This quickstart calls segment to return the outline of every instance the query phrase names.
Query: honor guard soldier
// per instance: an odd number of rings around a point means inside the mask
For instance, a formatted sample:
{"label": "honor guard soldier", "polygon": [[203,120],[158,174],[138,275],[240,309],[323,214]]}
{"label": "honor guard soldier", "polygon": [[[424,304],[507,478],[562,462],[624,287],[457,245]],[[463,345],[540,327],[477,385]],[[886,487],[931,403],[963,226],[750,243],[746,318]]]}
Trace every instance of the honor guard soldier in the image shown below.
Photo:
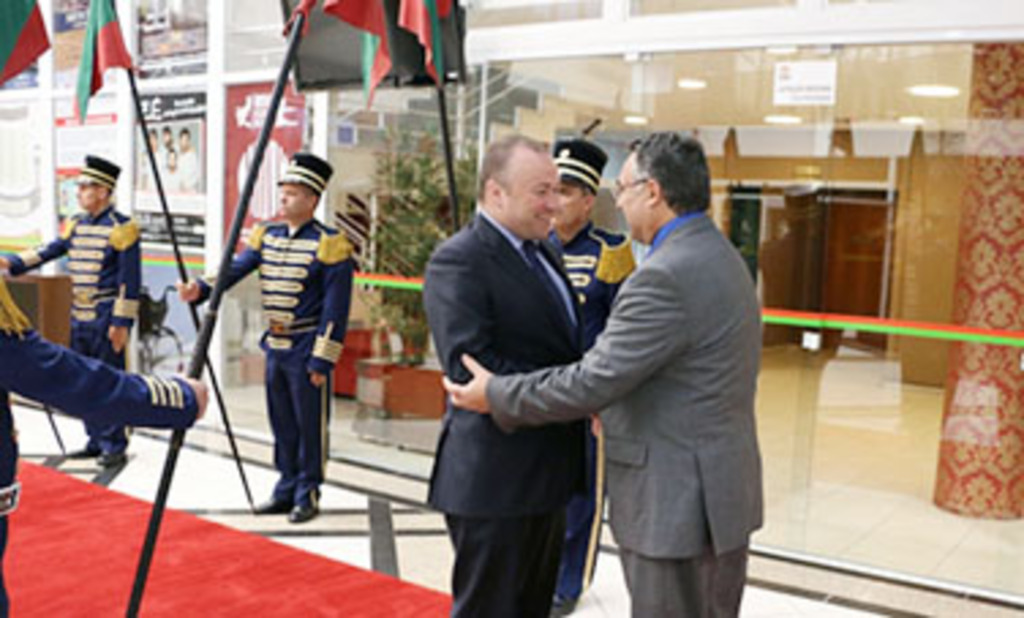
{"label": "honor guard soldier", "polygon": [[[584,350],[591,348],[605,326],[615,296],[622,282],[635,268],[630,242],[626,237],[595,227],[590,219],[607,156],[599,147],[581,138],[556,142],[553,153],[559,174],[559,206],[551,236],[552,242],[562,250],[565,267],[580,304],[584,330]],[[563,616],[572,613],[580,596],[593,577],[600,534],[603,506],[603,443],[588,431],[586,450],[587,493],[575,496],[566,507],[566,534],[555,597],[552,606],[552,616]]]}
{"label": "honor guard soldier", "polygon": [[[247,248],[234,258],[226,284],[227,290],[253,271],[259,269],[264,313],[268,327],[260,343],[267,357],[265,382],[268,412],[275,439],[274,463],[280,475],[270,500],[256,507],[256,514],[288,513],[290,523],[306,522],[318,515],[319,488],[322,482],[327,453],[325,443],[331,376],[335,363],[339,359],[347,326],[354,269],[351,245],[343,235],[313,219],[316,206],[333,172],[329,163],[311,154],[299,153],[292,158],[280,184],[280,214],[283,222],[257,226],[250,235]],[[181,299],[190,302],[205,300],[210,295],[212,282],[200,281],[179,286]]]}
{"label": "honor guard soldier", "polygon": [[8,600],[3,580],[2,561],[7,539],[8,515],[16,509],[20,486],[16,481],[17,445],[9,399],[10,392],[56,407],[71,415],[106,425],[125,425],[180,429],[191,426],[205,408],[208,390],[201,383],[180,378],[168,379],[127,374],[100,362],[46,341],[30,329],[28,321],[13,302],[4,281],[0,277],[0,617],[8,617]]}
{"label": "honor guard soldier", "polygon": [[[72,278],[71,349],[123,370],[130,330],[137,316],[141,273],[141,263],[138,226],[131,218],[116,211],[111,201],[121,168],[100,157],[86,156],[85,165],[78,179],[77,199],[83,212],[71,218],[60,237],[44,247],[0,259],[0,269],[7,267],[11,275],[18,275],[64,255],[70,257],[67,266]],[[84,449],[71,453],[72,458],[99,457],[99,463],[105,467],[124,464],[129,432],[124,425],[107,423],[91,416],[85,423],[88,441]]]}

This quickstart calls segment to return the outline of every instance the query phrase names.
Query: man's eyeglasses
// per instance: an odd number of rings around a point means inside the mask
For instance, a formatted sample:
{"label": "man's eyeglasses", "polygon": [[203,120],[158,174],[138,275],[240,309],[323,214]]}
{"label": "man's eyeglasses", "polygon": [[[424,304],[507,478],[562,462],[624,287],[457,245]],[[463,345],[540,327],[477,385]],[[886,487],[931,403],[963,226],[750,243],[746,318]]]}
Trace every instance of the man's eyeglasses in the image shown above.
{"label": "man's eyeglasses", "polygon": [[624,184],[617,181],[614,188],[612,190],[613,196],[617,201],[625,192],[634,187],[649,181],[650,177],[641,177]]}

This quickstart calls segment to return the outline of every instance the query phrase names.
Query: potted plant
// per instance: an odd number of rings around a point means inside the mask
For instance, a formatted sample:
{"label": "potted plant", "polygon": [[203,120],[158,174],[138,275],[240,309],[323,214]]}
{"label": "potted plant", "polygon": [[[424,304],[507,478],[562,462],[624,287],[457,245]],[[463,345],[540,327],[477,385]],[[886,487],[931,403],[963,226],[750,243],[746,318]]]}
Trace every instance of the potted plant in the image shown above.
{"label": "potted plant", "polygon": [[[375,176],[376,217],[371,229],[372,269],[375,273],[412,278],[422,277],[433,249],[452,234],[452,210],[444,161],[437,136],[429,134],[414,136],[391,133],[386,141],[386,148],[378,154]],[[362,404],[386,410],[387,414],[438,417],[443,414],[444,396],[438,368],[422,366],[428,348],[429,334],[421,293],[415,290],[383,288],[375,298],[374,321],[400,337],[402,344],[385,359],[372,359],[359,363],[360,392],[357,396]],[[454,162],[461,222],[465,222],[472,212],[475,195],[476,157],[472,154]]]}

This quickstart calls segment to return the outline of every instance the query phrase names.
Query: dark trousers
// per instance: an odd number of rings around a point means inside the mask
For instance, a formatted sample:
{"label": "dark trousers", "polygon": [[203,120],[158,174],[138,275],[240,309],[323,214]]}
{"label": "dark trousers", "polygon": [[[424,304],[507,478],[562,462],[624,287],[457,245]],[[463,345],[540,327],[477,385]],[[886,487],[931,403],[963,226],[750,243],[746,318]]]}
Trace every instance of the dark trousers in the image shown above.
{"label": "dark trousers", "polygon": [[[113,350],[109,337],[109,320],[101,318],[88,322],[73,322],[71,336],[71,349],[84,355],[121,370],[126,369],[125,350],[118,353]],[[128,447],[128,429],[122,425],[115,425],[93,420],[83,420],[88,437],[87,449],[109,453],[123,453]]]}
{"label": "dark trousers", "polygon": [[274,449],[274,465],[281,475],[274,489],[274,500],[299,505],[316,505],[319,498],[319,488],[323,481],[326,452],[325,438],[329,404],[330,380],[320,389],[313,386],[304,362],[285,362],[271,352],[267,355],[266,376],[266,394],[269,417],[275,440]]}
{"label": "dark trousers", "polygon": [[548,618],[554,591],[564,531],[564,511],[560,509],[556,512],[531,516],[499,518],[481,518],[446,515],[447,528],[455,549],[455,563],[452,576],[453,604],[451,616],[455,618]]}
{"label": "dark trousers", "polygon": [[586,432],[585,458],[586,490],[573,496],[566,508],[566,531],[559,570],[556,593],[561,599],[578,599],[593,577],[599,548],[604,491],[602,454],[599,441],[588,428]]}
{"label": "dark trousers", "polygon": [[637,618],[653,616],[696,618],[722,618],[738,616],[745,585],[749,548],[745,547],[716,556],[710,552],[698,557],[683,559],[655,559],[622,549],[621,559],[631,598],[632,617]]}
{"label": "dark trousers", "polygon": [[8,516],[0,516],[0,618],[7,618],[9,614],[9,602],[4,579],[3,568],[3,558],[7,544],[8,520]]}

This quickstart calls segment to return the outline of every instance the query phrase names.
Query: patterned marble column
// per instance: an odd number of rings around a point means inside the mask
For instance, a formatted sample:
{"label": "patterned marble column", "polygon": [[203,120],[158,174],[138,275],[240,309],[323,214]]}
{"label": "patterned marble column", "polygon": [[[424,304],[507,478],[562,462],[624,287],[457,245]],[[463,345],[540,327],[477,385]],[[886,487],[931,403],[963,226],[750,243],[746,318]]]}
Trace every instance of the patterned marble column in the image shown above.
{"label": "patterned marble column", "polygon": [[[955,295],[954,321],[960,325],[1003,330],[1024,330],[1024,44],[987,44],[975,46],[965,164],[966,172]],[[1024,373],[1020,366],[1023,349],[961,342],[951,347],[939,460],[934,496],[936,505],[964,515],[1005,519],[1024,517]]]}

